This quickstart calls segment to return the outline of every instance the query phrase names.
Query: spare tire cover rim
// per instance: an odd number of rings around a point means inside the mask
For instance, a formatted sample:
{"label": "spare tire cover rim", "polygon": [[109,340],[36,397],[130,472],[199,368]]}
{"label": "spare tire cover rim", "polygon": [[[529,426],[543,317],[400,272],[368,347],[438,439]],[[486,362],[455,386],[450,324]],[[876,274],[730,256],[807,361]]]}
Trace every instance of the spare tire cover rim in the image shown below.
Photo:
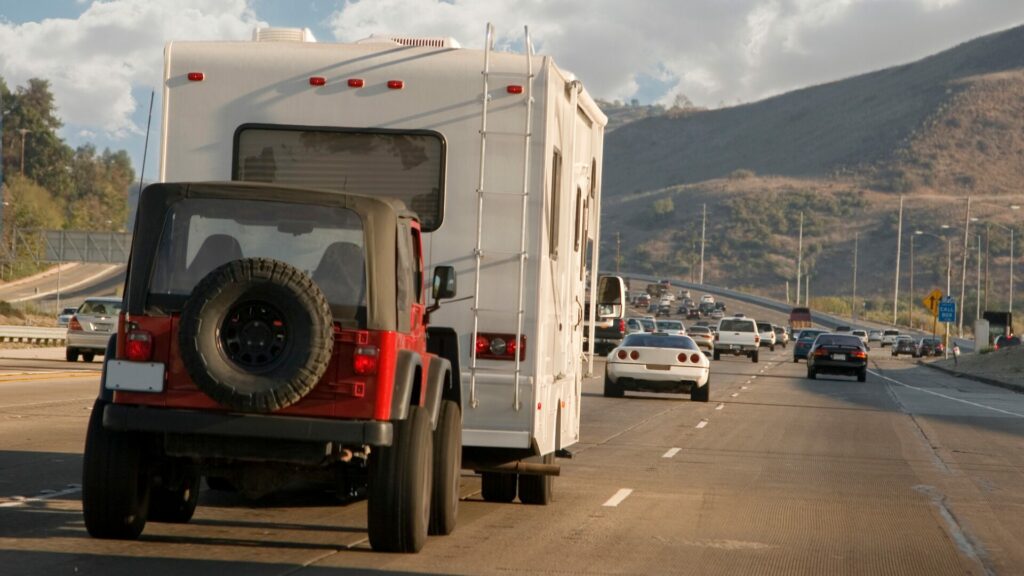
{"label": "spare tire cover rim", "polygon": [[289,344],[289,328],[284,314],[274,306],[265,301],[257,300],[247,300],[238,303],[229,310],[220,327],[219,334],[219,341],[224,356],[241,367],[251,370],[271,369],[279,363],[285,355]]}

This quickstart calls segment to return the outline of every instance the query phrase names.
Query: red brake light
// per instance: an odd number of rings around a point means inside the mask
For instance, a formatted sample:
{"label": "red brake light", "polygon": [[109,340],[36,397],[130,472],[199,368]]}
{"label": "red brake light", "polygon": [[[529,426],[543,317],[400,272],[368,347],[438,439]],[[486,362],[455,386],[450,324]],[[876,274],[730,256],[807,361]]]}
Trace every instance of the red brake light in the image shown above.
{"label": "red brake light", "polygon": [[377,372],[378,362],[378,349],[372,345],[368,347],[360,347],[356,348],[353,358],[353,369],[356,374],[361,375],[372,375]]}
{"label": "red brake light", "polygon": [[150,332],[139,330],[129,332],[126,336],[127,342],[125,350],[128,360],[136,362],[147,362],[152,359],[153,345],[153,338]]}
{"label": "red brake light", "polygon": [[69,322],[68,326],[70,330],[74,330],[78,331],[82,330],[82,327],[76,316],[72,316]]}
{"label": "red brake light", "polygon": [[617,354],[617,355],[620,360],[624,360],[626,359],[628,355],[626,351],[624,350],[619,350]]}
{"label": "red brake light", "polygon": [[519,85],[507,85],[507,93],[512,94],[523,94],[523,86]]}
{"label": "red brake light", "polygon": [[818,348],[815,352],[815,356],[818,357],[824,357],[829,355],[829,351],[824,348]]}
{"label": "red brake light", "polygon": [[352,88],[360,88],[364,87],[365,83],[364,79],[358,78],[352,78],[347,80],[347,85]]}
{"label": "red brake light", "polygon": [[626,324],[625,320],[619,318],[618,323],[618,331],[623,334],[625,333],[626,329]]}
{"label": "red brake light", "polygon": [[389,80],[387,83],[387,88],[395,90],[400,90],[404,88],[404,81],[400,80]]}
{"label": "red brake light", "polygon": [[187,79],[190,81],[197,82],[204,81],[205,77],[204,73],[200,72],[189,72],[187,75]]}
{"label": "red brake light", "polygon": [[695,364],[699,363],[701,357],[697,354],[692,354],[690,357],[691,362]]}
{"label": "red brake light", "polygon": [[720,334],[716,333],[714,335],[714,341],[719,341],[719,335]]}
{"label": "red brake light", "polygon": [[755,333],[755,337],[754,338],[755,344],[759,343],[760,341],[760,337],[759,335]]}
{"label": "red brake light", "polygon": [[476,344],[476,354],[478,358],[494,359],[499,360],[514,360],[518,351],[520,361],[525,361],[526,338],[524,334],[516,345],[515,334],[481,333],[477,335]]}
{"label": "red brake light", "polygon": [[677,356],[677,361],[681,363],[686,363],[688,357],[686,353],[679,353]]}
{"label": "red brake light", "polygon": [[850,355],[854,358],[859,359],[866,359],[867,357],[866,353],[864,351],[859,350],[855,351]]}
{"label": "red brake light", "polygon": [[630,352],[630,358],[633,360],[638,360],[639,358],[639,352],[636,350],[634,350]]}
{"label": "red brake light", "polygon": [[309,78],[309,84],[312,86],[325,86],[327,81],[325,77],[318,76],[314,76]]}

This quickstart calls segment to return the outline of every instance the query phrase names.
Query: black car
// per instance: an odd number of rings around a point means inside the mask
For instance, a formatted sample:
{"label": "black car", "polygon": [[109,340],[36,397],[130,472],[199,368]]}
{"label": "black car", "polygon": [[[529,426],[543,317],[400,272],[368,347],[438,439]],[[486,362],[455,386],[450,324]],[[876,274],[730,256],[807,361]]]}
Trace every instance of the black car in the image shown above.
{"label": "black car", "polygon": [[804,329],[798,333],[794,344],[793,361],[795,363],[802,359],[807,360],[809,352],[813,345],[818,335],[827,333],[827,331],[815,329]]}
{"label": "black car", "polygon": [[943,354],[943,349],[942,340],[938,338],[924,337],[917,344],[917,357],[938,356]]}
{"label": "black car", "polygon": [[868,349],[857,336],[841,334],[821,334],[816,338],[812,347],[807,356],[807,378],[816,379],[818,373],[856,375],[858,382],[865,382],[867,373]]}
{"label": "black car", "polygon": [[1016,335],[1001,335],[995,339],[994,345],[994,349],[998,350],[1014,346],[1021,346],[1021,338]]}
{"label": "black car", "polygon": [[911,338],[907,336],[901,336],[897,338],[892,347],[891,354],[893,357],[897,357],[902,354],[908,354],[913,357],[917,357],[917,347],[915,341]]}

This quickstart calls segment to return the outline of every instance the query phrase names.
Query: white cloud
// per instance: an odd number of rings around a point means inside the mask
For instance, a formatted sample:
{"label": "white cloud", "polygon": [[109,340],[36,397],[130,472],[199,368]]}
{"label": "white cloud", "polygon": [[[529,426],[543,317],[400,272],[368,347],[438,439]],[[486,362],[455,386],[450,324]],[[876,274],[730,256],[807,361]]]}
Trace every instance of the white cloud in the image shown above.
{"label": "white cloud", "polygon": [[120,138],[141,131],[130,119],[139,104],[132,95],[133,87],[159,87],[162,80],[163,46],[168,39],[247,39],[258,21],[244,0],[177,0],[173,3],[142,0],[113,0],[108,2],[94,2],[76,19],[49,19],[21,24],[0,23],[0,71],[10,88],[26,84],[28,79],[36,77],[50,80],[59,115],[66,124],[83,127],[82,130]]}

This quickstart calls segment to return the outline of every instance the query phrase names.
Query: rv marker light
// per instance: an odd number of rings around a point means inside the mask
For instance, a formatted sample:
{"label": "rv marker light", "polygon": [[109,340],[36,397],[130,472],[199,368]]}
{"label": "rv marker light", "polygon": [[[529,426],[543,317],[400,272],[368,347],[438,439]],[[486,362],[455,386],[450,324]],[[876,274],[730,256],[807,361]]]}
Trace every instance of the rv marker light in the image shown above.
{"label": "rv marker light", "polygon": [[365,83],[363,79],[359,78],[352,78],[347,80],[347,85],[352,88],[363,88]]}
{"label": "rv marker light", "polygon": [[523,94],[523,86],[519,85],[508,85],[506,89],[508,94]]}
{"label": "rv marker light", "polygon": [[205,77],[204,73],[200,72],[189,72],[187,75],[187,80],[196,82],[203,81]]}
{"label": "rv marker light", "polygon": [[390,89],[399,90],[404,88],[404,81],[400,80],[389,80],[387,83],[387,87]]}
{"label": "rv marker light", "polygon": [[309,78],[309,84],[312,86],[322,86],[326,85],[326,77],[314,76]]}

